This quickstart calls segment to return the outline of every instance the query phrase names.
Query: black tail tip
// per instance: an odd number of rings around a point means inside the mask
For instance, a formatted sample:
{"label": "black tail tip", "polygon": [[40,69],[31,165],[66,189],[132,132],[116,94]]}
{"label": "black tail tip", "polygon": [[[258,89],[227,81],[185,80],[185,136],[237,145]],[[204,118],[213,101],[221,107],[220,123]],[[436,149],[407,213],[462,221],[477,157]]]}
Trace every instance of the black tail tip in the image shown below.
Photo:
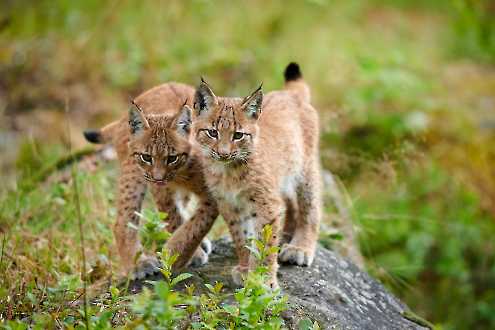
{"label": "black tail tip", "polygon": [[300,68],[298,64],[294,62],[291,62],[286,68],[284,74],[285,80],[286,82],[291,81],[297,80],[301,78],[302,78],[302,74],[300,70]]}
{"label": "black tail tip", "polygon": [[83,133],[84,136],[88,142],[95,143],[101,143],[101,134],[99,131],[95,130],[85,130]]}

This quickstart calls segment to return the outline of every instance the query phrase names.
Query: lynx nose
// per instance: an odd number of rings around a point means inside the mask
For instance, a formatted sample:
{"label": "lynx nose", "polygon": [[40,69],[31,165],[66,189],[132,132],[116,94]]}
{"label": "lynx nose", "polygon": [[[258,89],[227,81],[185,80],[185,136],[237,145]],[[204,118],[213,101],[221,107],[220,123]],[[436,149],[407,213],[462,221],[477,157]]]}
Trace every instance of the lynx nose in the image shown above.
{"label": "lynx nose", "polygon": [[225,159],[229,158],[230,154],[230,146],[226,145],[219,145],[217,149],[217,153],[220,158]]}
{"label": "lynx nose", "polygon": [[155,180],[159,181],[164,180],[165,176],[165,173],[166,172],[155,169],[152,172],[152,178]]}

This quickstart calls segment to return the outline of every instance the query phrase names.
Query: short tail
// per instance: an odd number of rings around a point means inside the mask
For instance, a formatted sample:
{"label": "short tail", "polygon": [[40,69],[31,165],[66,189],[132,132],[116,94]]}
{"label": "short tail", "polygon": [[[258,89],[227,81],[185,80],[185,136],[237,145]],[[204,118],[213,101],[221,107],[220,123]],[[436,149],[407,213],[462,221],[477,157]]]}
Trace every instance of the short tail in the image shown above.
{"label": "short tail", "polygon": [[286,68],[284,72],[285,82],[285,89],[291,91],[296,94],[298,98],[305,102],[310,102],[310,89],[307,83],[304,80],[299,66],[296,62],[291,62]]}
{"label": "short tail", "polygon": [[91,143],[98,144],[103,144],[111,142],[113,138],[116,134],[118,127],[119,121],[115,121],[107,125],[100,129],[89,129],[84,131],[83,134],[87,141]]}

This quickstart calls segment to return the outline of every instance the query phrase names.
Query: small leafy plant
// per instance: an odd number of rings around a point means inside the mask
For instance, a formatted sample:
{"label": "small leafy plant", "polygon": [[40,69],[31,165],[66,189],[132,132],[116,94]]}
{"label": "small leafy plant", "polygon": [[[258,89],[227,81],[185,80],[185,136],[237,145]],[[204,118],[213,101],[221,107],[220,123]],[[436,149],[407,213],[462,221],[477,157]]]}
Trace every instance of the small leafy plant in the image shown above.
{"label": "small leafy plant", "polygon": [[137,317],[126,326],[133,328],[140,327],[158,329],[169,329],[180,324],[183,328],[194,329],[282,329],[283,321],[279,314],[287,308],[287,296],[281,296],[279,290],[273,290],[265,283],[267,269],[263,264],[267,256],[277,251],[274,247],[268,248],[267,244],[272,228],[267,226],[263,231],[263,236],[261,240],[254,240],[250,249],[258,261],[258,265],[254,271],[249,273],[245,280],[243,288],[239,289],[232,295],[222,293],[223,284],[218,282],[213,285],[205,283],[206,291],[199,295],[194,295],[195,289],[194,285],[186,286],[184,292],[173,290],[176,285],[192,276],[191,274],[183,273],[175,277],[172,274],[172,267],[178,255],[170,256],[166,250],[162,250],[161,259],[163,264],[162,273],[165,280],[153,282],[153,290],[146,289],[136,298],[132,308]]}
{"label": "small leafy plant", "polygon": [[273,291],[266,283],[267,268],[264,264],[265,259],[271,254],[277,252],[278,247],[268,247],[267,244],[272,234],[272,228],[269,226],[264,226],[262,240],[254,239],[250,247],[248,247],[257,260],[257,265],[256,269],[248,274],[244,282],[244,287],[237,290],[234,294],[235,304],[226,303],[226,296],[221,296],[222,283],[216,283],[215,286],[207,285],[209,292],[200,296],[200,311],[201,321],[193,324],[193,329],[215,329],[219,328],[232,329],[281,329],[283,326],[283,321],[280,315],[287,307],[288,296],[282,296],[279,289]]}
{"label": "small leafy plant", "polygon": [[132,306],[132,310],[138,317],[126,326],[131,328],[162,329],[170,329],[182,321],[188,313],[195,310],[191,308],[185,308],[183,307],[194,306],[195,300],[191,299],[192,295],[188,295],[172,289],[180,282],[192,276],[191,274],[183,273],[174,278],[172,275],[172,266],[177,259],[177,255],[170,256],[168,251],[163,249],[161,255],[161,259],[163,266],[160,270],[165,280],[152,282],[153,286],[153,291],[145,288],[142,293],[137,296]]}
{"label": "small leafy plant", "polygon": [[157,252],[158,247],[163,246],[163,245],[171,235],[166,229],[166,225],[167,213],[152,210],[148,209],[144,209],[142,213],[138,213],[142,223],[139,228],[134,225],[130,223],[129,224],[132,228],[138,231],[142,244],[145,249]]}

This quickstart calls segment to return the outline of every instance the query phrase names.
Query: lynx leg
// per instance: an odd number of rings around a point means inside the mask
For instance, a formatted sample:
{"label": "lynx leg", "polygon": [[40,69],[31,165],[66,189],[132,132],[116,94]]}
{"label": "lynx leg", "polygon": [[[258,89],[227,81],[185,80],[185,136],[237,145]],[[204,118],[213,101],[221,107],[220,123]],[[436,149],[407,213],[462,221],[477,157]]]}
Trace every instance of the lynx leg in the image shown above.
{"label": "lynx leg", "polygon": [[[253,201],[254,200],[257,218],[256,225],[256,233],[259,240],[263,234],[263,229],[266,225],[270,225],[272,229],[272,235],[267,243],[266,249],[278,246],[280,233],[279,233],[282,216],[284,213],[284,204],[282,200],[276,196],[265,195],[267,196],[252,196]],[[268,269],[268,284],[273,288],[278,288],[277,274],[278,268],[277,253],[273,253],[268,256],[264,262]],[[249,268],[253,269],[258,261],[251,254],[250,259]]]}
{"label": "lynx leg", "polygon": [[298,211],[297,200],[292,198],[286,198],[285,201],[286,210],[285,215],[283,230],[281,234],[281,243],[284,244],[290,242],[294,234],[297,223]]}
{"label": "lynx leg", "polygon": [[232,277],[235,284],[239,286],[243,285],[243,279],[248,271],[249,269],[249,265],[250,251],[247,249],[250,239],[256,237],[256,213],[242,215],[234,210],[232,210],[228,207],[222,207],[221,212],[228,226],[235,245],[235,249],[238,259],[238,265],[233,268],[232,273]]}
{"label": "lynx leg", "polygon": [[178,253],[179,257],[174,265],[174,268],[181,268],[187,265],[204,238],[211,228],[218,215],[218,212],[215,201],[209,198],[203,198],[198,203],[198,208],[196,213],[190,221],[184,223],[178,228],[167,242],[165,248],[171,253]]}
{"label": "lynx leg", "polygon": [[303,179],[298,187],[297,192],[299,211],[299,216],[297,219],[297,223],[294,234],[290,243],[283,245],[279,257],[281,261],[302,266],[310,266],[313,262],[319,230],[322,208],[321,202],[320,173],[315,161],[314,165],[307,169],[304,174]]}
{"label": "lynx leg", "polygon": [[[183,217],[178,207],[185,207],[189,201],[189,195],[184,196],[177,191],[169,188],[152,185],[151,190],[156,204],[160,212],[164,212],[168,214],[167,229],[172,234],[178,227],[184,223]],[[202,242],[200,247],[198,247],[190,262],[191,266],[201,266],[208,262],[208,256],[211,251],[211,243],[206,236]]]}
{"label": "lynx leg", "polygon": [[167,231],[173,232],[183,223],[183,219],[180,214],[176,206],[175,198],[175,192],[171,189],[166,187],[162,187],[155,185],[150,185],[150,190],[152,194],[153,198],[158,209],[161,212],[167,213]]}
{"label": "lynx leg", "polygon": [[[136,255],[141,249],[141,245],[139,241],[138,233],[135,229],[130,227],[128,223],[132,223],[135,227],[139,226],[139,216],[135,213],[140,211],[146,190],[146,184],[139,169],[134,163],[132,159],[126,159],[121,165],[121,172],[118,181],[118,185],[117,220],[113,229],[116,241],[117,249],[120,257],[122,269],[125,273],[129,273],[134,267]],[[146,264],[152,265],[154,261],[147,260]],[[142,261],[144,262],[147,258],[143,256]]]}

